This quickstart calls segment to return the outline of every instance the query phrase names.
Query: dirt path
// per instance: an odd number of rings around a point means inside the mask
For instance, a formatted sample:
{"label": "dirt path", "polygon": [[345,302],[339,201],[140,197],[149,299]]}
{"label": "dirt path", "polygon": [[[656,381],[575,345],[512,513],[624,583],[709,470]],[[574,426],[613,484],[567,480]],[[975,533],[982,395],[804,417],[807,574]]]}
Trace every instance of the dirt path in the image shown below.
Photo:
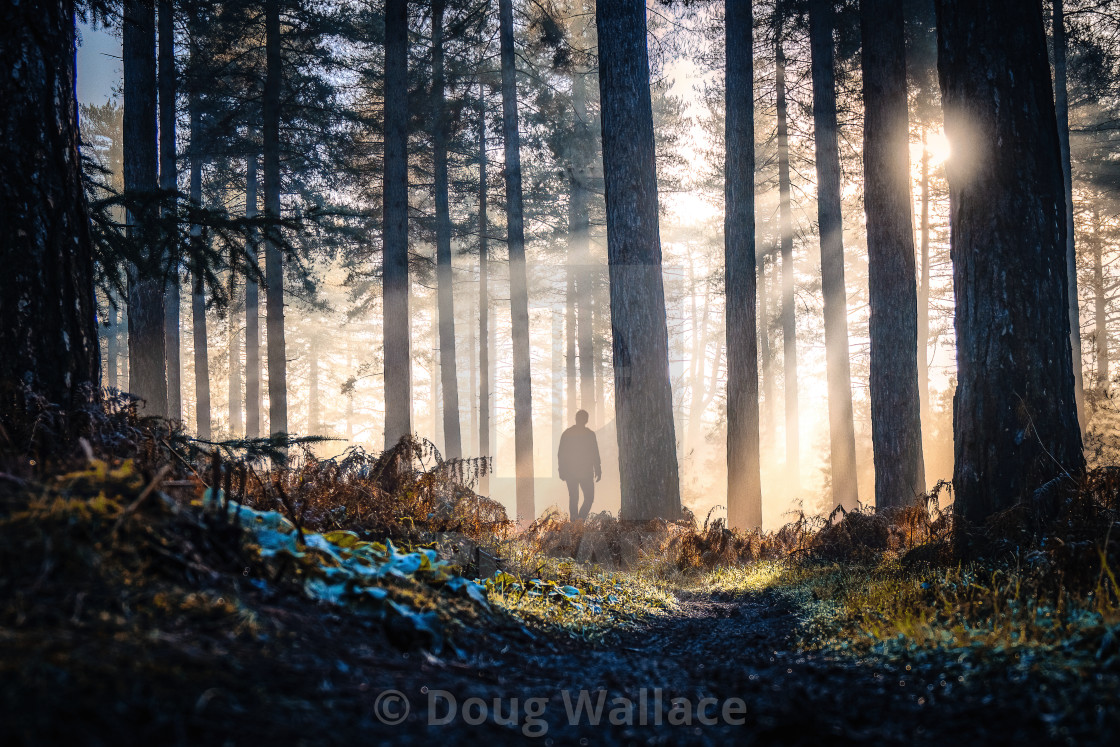
{"label": "dirt path", "polygon": [[[801,744],[1048,743],[1065,741],[1044,713],[1032,709],[1024,693],[1038,684],[1001,680],[973,681],[954,672],[899,664],[889,667],[873,659],[859,661],[820,653],[798,654],[789,645],[795,618],[773,595],[733,597],[684,596],[679,612],[653,622],[647,630],[626,636],[620,645],[592,650],[574,641],[507,642],[506,650],[479,652],[467,663],[429,661],[395,672],[386,683],[409,700],[410,717],[396,727],[374,724],[387,703],[370,700],[371,730],[387,739],[446,744],[504,743],[538,735],[557,744]],[[1078,742],[1111,740],[1096,724],[1078,718]],[[508,718],[513,697],[519,699],[520,717],[516,726],[495,726],[495,698]],[[526,713],[525,698],[541,698],[536,721]],[[581,690],[587,706],[602,704],[598,723],[588,707],[577,712]],[[490,719],[473,727],[465,719],[485,711]],[[480,697],[485,705],[476,703],[464,713],[465,702]],[[453,699],[457,707],[453,718],[448,704]],[[429,721],[448,721],[447,725],[429,726]],[[684,698],[673,710],[673,698]]]}
{"label": "dirt path", "polygon": [[921,665],[796,651],[791,641],[796,619],[774,594],[740,596],[682,596],[678,610],[609,646],[591,647],[581,641],[530,634],[515,627],[471,631],[462,642],[464,657],[403,653],[389,643],[380,626],[301,603],[257,607],[280,626],[281,634],[240,642],[221,631],[195,631],[154,641],[58,636],[36,643],[0,636],[0,669],[21,673],[0,683],[12,743],[45,744],[64,738],[77,744],[353,744],[494,745],[535,741],[542,744],[966,744],[1109,743],[1120,725],[1116,692],[1102,707],[1100,696],[1044,675],[1024,680],[1013,673],[973,676],[952,661],[926,657]]}

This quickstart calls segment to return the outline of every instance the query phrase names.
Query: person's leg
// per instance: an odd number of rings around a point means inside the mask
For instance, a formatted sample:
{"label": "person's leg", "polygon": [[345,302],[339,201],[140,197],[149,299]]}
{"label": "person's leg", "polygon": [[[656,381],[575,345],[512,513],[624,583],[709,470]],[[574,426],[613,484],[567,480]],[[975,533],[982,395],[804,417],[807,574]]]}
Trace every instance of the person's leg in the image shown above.
{"label": "person's leg", "polygon": [[594,500],[595,486],[595,482],[593,476],[588,476],[580,481],[584,497],[584,504],[580,512],[580,519],[586,519],[589,515]]}
{"label": "person's leg", "polygon": [[566,481],[568,487],[570,512],[569,513],[570,521],[576,521],[579,517],[579,494],[580,484],[578,480],[570,479]]}

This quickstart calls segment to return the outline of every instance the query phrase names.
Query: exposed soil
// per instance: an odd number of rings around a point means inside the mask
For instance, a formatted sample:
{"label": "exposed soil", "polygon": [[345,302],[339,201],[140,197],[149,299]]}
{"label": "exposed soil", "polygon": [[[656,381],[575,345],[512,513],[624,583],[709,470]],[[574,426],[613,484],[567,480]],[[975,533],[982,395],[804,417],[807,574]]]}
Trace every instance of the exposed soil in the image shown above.
{"label": "exposed soil", "polygon": [[[498,615],[483,627],[463,631],[455,638],[461,656],[447,650],[438,658],[411,647],[410,631],[389,629],[351,614],[327,614],[309,601],[247,595],[268,632],[254,637],[194,625],[147,636],[85,626],[58,630],[0,629],[0,720],[5,744],[332,744],[515,744],[536,736],[545,744],[801,744],[1110,743],[1120,731],[1120,696],[1113,687],[1093,687],[1093,681],[1063,682],[1061,676],[1045,672],[1027,678],[989,666],[982,674],[926,656],[921,664],[825,653],[797,651],[792,639],[797,619],[775,594],[684,596],[678,610],[604,645],[528,631]],[[570,724],[565,699],[574,705],[583,689],[593,705],[607,691],[598,725],[586,712]],[[468,698],[482,698],[488,718],[478,726],[467,724],[463,711]],[[616,696],[633,700],[632,725],[610,723]],[[687,698],[692,725],[669,725],[683,710],[670,713],[672,698]],[[389,689],[408,699],[408,716],[390,726],[378,718],[402,713]],[[458,712],[443,726],[428,723],[448,716],[447,699],[430,703],[436,690],[455,699]],[[509,716],[513,697],[519,701],[515,726],[497,724],[494,699],[500,700],[500,716]],[[727,723],[722,708],[730,698],[742,699],[742,710],[728,713],[742,724]],[[704,704],[704,715],[715,724],[700,724],[696,709]],[[528,698],[540,698],[531,714],[525,712]],[[478,716],[480,703],[472,702],[467,715]],[[645,687],[645,725],[640,706]],[[1101,683],[1116,682],[1113,671]]]}

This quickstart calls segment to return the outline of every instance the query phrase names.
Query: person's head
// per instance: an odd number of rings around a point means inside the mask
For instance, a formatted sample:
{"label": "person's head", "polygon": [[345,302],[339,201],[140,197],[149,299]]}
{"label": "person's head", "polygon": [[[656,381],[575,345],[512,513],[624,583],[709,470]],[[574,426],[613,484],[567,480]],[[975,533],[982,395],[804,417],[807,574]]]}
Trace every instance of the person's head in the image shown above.
{"label": "person's head", "polygon": [[576,424],[582,426],[586,426],[589,420],[589,413],[585,410],[582,409],[576,412],[575,418]]}

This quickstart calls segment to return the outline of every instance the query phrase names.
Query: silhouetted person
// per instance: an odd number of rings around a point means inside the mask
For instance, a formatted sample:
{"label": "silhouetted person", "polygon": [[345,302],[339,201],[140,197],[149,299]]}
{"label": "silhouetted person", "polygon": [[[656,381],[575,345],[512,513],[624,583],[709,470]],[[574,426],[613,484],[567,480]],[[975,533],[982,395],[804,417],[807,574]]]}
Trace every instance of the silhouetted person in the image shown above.
{"label": "silhouetted person", "polygon": [[[590,416],[586,411],[581,410],[576,413],[576,424],[563,432],[560,442],[558,453],[558,467],[559,477],[567,483],[570,501],[570,517],[572,521],[587,518],[594,499],[594,482],[600,480],[602,475],[601,462],[595,433],[586,426]],[[579,494],[581,487],[585,500],[583,507],[579,511]]]}

